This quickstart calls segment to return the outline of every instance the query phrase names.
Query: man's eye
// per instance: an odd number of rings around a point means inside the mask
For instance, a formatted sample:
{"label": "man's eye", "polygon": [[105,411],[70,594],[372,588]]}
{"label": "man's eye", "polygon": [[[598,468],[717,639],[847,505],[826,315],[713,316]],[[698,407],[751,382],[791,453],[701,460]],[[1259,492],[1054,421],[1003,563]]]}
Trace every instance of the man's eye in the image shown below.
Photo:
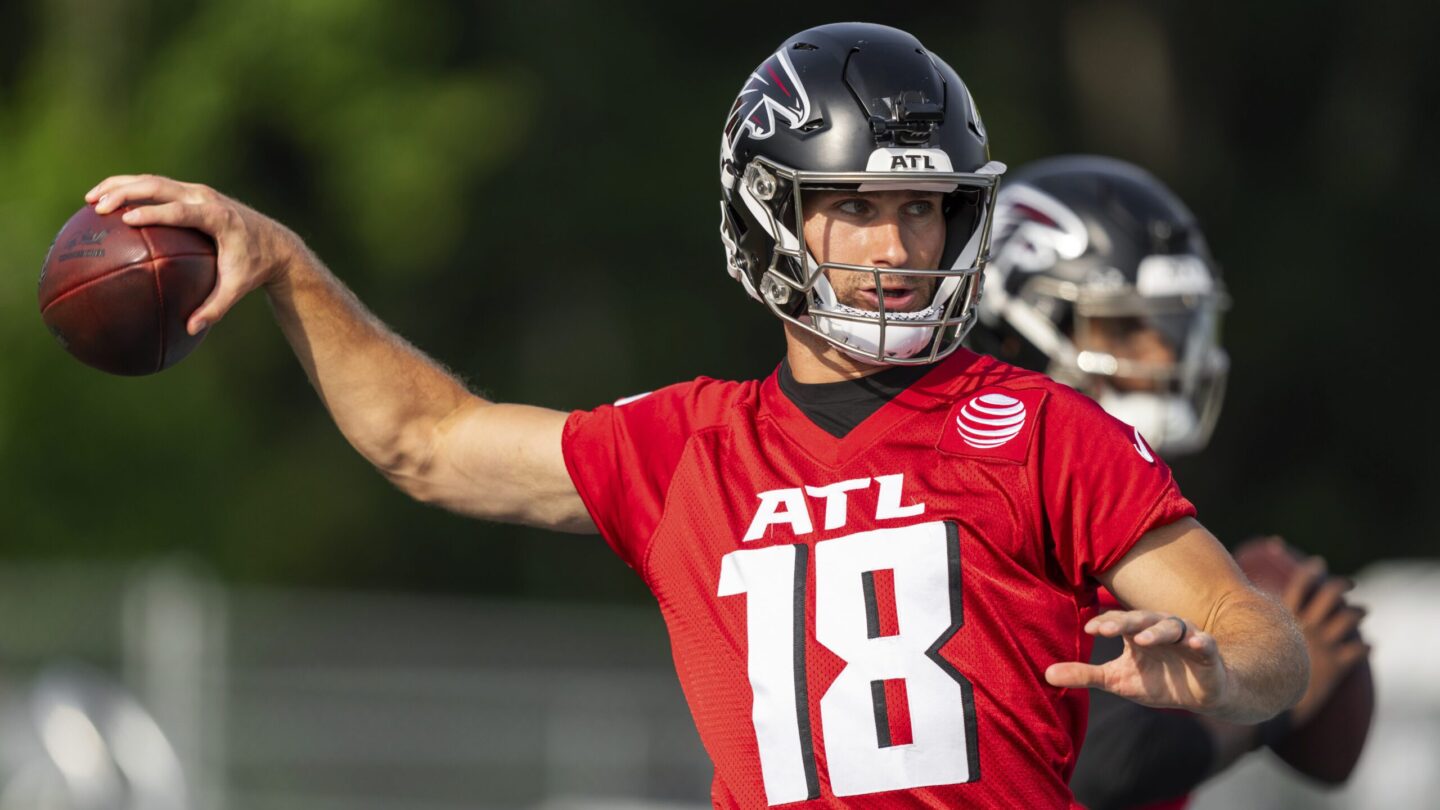
{"label": "man's eye", "polygon": [[929,216],[935,209],[934,204],[930,201],[926,200],[910,202],[906,207],[906,211],[910,216],[921,217]]}
{"label": "man's eye", "polygon": [[844,213],[849,215],[858,216],[868,213],[869,209],[869,204],[862,200],[852,198],[841,201],[837,204],[837,208]]}

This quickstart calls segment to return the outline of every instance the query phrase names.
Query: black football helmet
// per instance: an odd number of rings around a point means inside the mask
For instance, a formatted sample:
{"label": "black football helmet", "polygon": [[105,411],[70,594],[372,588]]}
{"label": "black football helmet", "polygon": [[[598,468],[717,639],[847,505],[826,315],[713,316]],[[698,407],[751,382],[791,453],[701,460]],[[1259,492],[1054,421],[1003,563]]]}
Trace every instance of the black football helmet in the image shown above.
{"label": "black football helmet", "polygon": [[[843,23],[812,28],[790,37],[749,75],[726,119],[720,150],[721,229],[729,273],[779,317],[821,337],[851,355],[872,363],[920,364],[932,362],[954,351],[975,321],[981,276],[987,256],[993,196],[1005,166],[990,160],[986,133],[970,93],[955,72],[907,32],[875,24]],[[820,189],[914,189],[943,192],[946,241],[939,268],[884,268],[886,274],[939,277],[930,306],[918,312],[887,312],[877,266],[818,263],[803,242],[804,192]],[[824,272],[831,268],[874,273],[881,301],[878,312],[841,305]]]}
{"label": "black football helmet", "polygon": [[1162,454],[1173,456],[1197,451],[1206,445],[1219,415],[1229,362],[1219,343],[1220,319],[1229,302],[1218,270],[1194,215],[1169,189],[1147,171],[1126,162],[1098,156],[1068,156],[1037,161],[1015,172],[996,202],[994,253],[980,310],[983,325],[971,338],[975,347],[1049,375],[1092,396],[1113,415],[1133,426]]}

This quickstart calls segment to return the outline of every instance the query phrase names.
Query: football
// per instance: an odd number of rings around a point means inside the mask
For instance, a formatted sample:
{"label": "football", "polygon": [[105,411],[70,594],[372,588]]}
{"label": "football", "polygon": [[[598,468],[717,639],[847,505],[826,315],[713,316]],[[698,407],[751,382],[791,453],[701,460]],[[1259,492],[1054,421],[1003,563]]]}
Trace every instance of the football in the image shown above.
{"label": "football", "polygon": [[1268,537],[1249,540],[1238,547],[1233,556],[1249,580],[1259,589],[1278,598],[1282,597],[1287,584],[1304,560],[1302,556],[1278,538]]}
{"label": "football", "polygon": [[205,334],[191,335],[185,330],[187,319],[212,291],[216,278],[216,246],[206,234],[190,229],[157,226],[131,227],[123,222],[120,210],[101,217],[89,205],[76,212],[59,232],[46,257],[39,280],[38,296],[42,319],[62,347],[79,360],[104,372],[130,376],[151,374],[170,367],[194,351]]}
{"label": "football", "polygon": [[[1365,741],[1374,706],[1373,680],[1369,662],[1363,660],[1338,683],[1324,706],[1303,726],[1298,728],[1273,746],[1274,752],[1290,765],[1310,777],[1328,784],[1340,784],[1346,780],[1357,762]],[[1236,549],[1234,556],[1243,571],[1258,588],[1277,597],[1282,597],[1286,584],[1304,561],[1304,556],[1284,543],[1272,538],[1251,540]]]}

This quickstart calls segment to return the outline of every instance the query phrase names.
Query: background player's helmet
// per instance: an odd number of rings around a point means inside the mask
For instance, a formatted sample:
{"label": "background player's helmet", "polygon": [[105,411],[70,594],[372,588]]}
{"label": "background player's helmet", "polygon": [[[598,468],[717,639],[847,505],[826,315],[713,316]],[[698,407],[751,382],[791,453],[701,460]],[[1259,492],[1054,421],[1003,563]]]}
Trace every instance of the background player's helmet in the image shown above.
{"label": "background player's helmet", "polygon": [[[908,33],[881,25],[846,23],[816,27],[792,36],[750,74],[730,110],[721,140],[721,231],[729,273],[776,315],[819,336],[853,356],[874,363],[929,363],[954,351],[974,323],[983,267],[987,257],[993,195],[1005,166],[990,161],[986,133],[970,93],[955,72]],[[817,262],[803,243],[804,192],[820,189],[914,189],[943,192],[947,234],[939,269],[883,268],[886,274],[939,277],[929,306],[915,313],[886,311],[877,267]],[[831,268],[875,273],[881,306],[878,312],[841,305],[823,272]]]}
{"label": "background player's helmet", "polygon": [[[994,250],[980,312],[983,325],[972,338],[977,348],[1049,375],[1091,395],[1114,416],[1134,426],[1159,451],[1171,456],[1198,451],[1207,443],[1219,413],[1229,362],[1218,342],[1220,316],[1229,304],[1220,276],[1194,215],[1173,193],[1149,173],[1129,163],[1097,156],[1069,156],[1038,161],[1014,173],[996,202]],[[1158,362],[1111,350],[1117,330],[1128,330],[1163,348]]]}

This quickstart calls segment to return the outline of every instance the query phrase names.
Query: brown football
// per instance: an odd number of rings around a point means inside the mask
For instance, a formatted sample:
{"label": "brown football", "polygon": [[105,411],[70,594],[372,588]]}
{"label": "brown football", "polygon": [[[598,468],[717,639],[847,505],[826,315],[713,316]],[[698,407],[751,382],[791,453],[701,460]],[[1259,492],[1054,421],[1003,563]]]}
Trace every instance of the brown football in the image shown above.
{"label": "brown football", "polygon": [[206,334],[189,335],[185,327],[188,318],[209,294],[216,281],[216,246],[208,236],[196,230],[158,226],[132,227],[123,222],[119,211],[101,217],[88,205],[71,217],[53,242],[40,275],[38,295],[42,319],[64,349],[87,365],[117,375],[146,375],[170,367],[193,351]]}
{"label": "brown football", "polygon": [[[1275,753],[1294,768],[1312,778],[1328,784],[1339,784],[1346,781],[1358,760],[1368,733],[1374,707],[1374,690],[1372,674],[1368,661],[1362,661],[1341,680],[1323,706],[1303,727],[1297,728],[1272,747]],[[1269,539],[1260,539],[1247,542],[1236,549],[1234,556],[1241,568],[1257,587],[1279,598],[1283,596],[1285,585],[1304,560],[1304,556],[1289,546]]]}

